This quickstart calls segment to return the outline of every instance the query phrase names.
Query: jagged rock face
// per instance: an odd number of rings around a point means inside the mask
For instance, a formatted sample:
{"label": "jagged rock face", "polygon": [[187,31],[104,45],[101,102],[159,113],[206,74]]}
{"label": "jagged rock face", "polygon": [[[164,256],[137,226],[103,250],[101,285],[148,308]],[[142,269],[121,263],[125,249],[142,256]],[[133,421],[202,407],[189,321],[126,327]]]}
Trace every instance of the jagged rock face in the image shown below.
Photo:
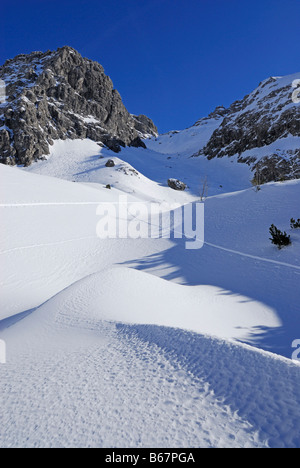
{"label": "jagged rock face", "polygon": [[[135,124],[134,124],[137,131],[138,131],[143,135],[145,135],[150,137],[153,136],[157,135],[157,127],[156,127],[151,119],[144,115],[135,116],[133,115],[131,116],[134,118]],[[148,135],[147,134],[148,131]]]}
{"label": "jagged rock face", "polygon": [[198,152],[211,159],[215,157],[229,157],[237,155],[239,162],[250,164],[256,175],[260,177],[261,183],[276,180],[300,177],[300,141],[298,148],[289,148],[287,143],[285,150],[279,149],[270,147],[269,153],[262,158],[260,148],[266,148],[279,140],[295,137],[300,137],[300,102],[293,102],[292,95],[294,91],[292,85],[295,79],[300,78],[300,74],[279,78],[270,78],[261,83],[257,89],[243,99],[232,104],[228,109],[219,108],[210,116],[223,115],[223,120],[219,127],[215,130],[206,146]]}
{"label": "jagged rock face", "polygon": [[111,79],[105,74],[102,66],[98,63],[84,58],[76,51],[69,47],[64,47],[54,52],[34,52],[28,55],[20,55],[6,62],[0,69],[1,91],[5,85],[6,95],[0,104],[0,162],[7,164],[28,164],[49,154],[49,146],[57,139],[66,139],[87,138],[103,143],[115,151],[126,145],[145,146],[140,139],[152,135],[157,135],[157,129],[151,120],[144,116],[132,116],[126,109],[118,92],[114,88]]}

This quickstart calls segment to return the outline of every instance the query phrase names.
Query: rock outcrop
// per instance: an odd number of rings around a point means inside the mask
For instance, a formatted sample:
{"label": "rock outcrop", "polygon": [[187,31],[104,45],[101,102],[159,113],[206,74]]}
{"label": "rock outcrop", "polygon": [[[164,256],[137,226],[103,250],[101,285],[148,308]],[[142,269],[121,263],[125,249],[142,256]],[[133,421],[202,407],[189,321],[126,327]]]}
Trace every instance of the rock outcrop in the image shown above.
{"label": "rock outcrop", "polygon": [[172,179],[168,179],[168,186],[174,190],[180,191],[184,191],[186,188],[186,184],[181,181],[180,180],[171,178]]}
{"label": "rock outcrop", "polygon": [[115,166],[115,162],[111,159],[108,159],[108,160],[105,165],[105,166],[111,168],[109,167],[113,167]]}
{"label": "rock outcrop", "polygon": [[205,147],[199,150],[199,155],[205,155],[208,159],[237,156],[239,162],[246,163],[251,166],[254,172],[254,178],[259,178],[262,183],[269,181],[296,178],[300,178],[300,103],[292,99],[295,89],[293,85],[300,78],[300,74],[283,77],[270,78],[260,83],[257,89],[240,101],[234,102],[228,109],[218,108],[211,114],[210,118],[222,117],[220,125],[213,133]]}
{"label": "rock outcrop", "polygon": [[6,164],[16,164],[29,165],[34,161],[45,157],[49,152],[49,146],[57,139],[89,139],[102,143],[115,152],[119,151],[122,146],[130,145],[146,147],[142,139],[157,134],[157,129],[151,120],[144,115],[136,116],[129,113],[123,104],[118,91],[114,89],[111,79],[105,74],[102,66],[98,63],[82,57],[76,50],[66,46],[54,52],[34,52],[28,55],[20,55],[6,62],[0,69],[1,100],[0,105],[0,162]]}

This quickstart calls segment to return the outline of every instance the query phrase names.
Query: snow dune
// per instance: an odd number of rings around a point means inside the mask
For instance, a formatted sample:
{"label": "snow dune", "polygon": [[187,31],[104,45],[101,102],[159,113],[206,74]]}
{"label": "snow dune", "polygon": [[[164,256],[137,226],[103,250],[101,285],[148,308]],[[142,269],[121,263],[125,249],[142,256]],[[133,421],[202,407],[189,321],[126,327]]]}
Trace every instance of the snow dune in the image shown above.
{"label": "snow dune", "polygon": [[[178,299],[175,294],[169,295],[163,280],[155,278],[151,281],[145,273],[115,268],[87,278],[60,293],[22,320],[12,326],[9,318],[3,322],[2,336],[9,346],[8,365],[0,368],[1,380],[1,395],[6,397],[1,405],[4,424],[0,430],[1,446],[54,447],[71,446],[138,447],[223,447],[299,446],[300,428],[300,399],[298,389],[300,382],[300,366],[288,360],[244,345],[178,328],[162,327],[161,323],[176,322],[172,308]],[[141,287],[156,298],[151,307],[160,307],[160,312],[155,317],[146,306],[148,298],[144,296],[144,308],[137,299],[142,294]],[[126,323],[158,323],[159,325],[132,325]],[[118,312],[113,300],[118,290]],[[162,309],[166,296],[171,304]],[[181,286],[173,284],[175,293]],[[188,309],[184,314],[189,322]]]}
{"label": "snow dune", "polygon": [[254,429],[227,406],[218,401],[206,383],[194,376],[186,369],[173,362],[155,345],[134,337],[129,337],[114,325],[106,322],[90,322],[80,327],[73,321],[38,327],[35,322],[34,333],[23,327],[31,317],[16,325],[11,339],[8,329],[4,336],[14,349],[13,356],[9,356],[10,363],[0,368],[1,380],[1,414],[3,423],[0,429],[1,447],[157,447],[266,446]]}
{"label": "snow dune", "polygon": [[102,320],[133,324],[150,324],[175,327],[231,339],[247,339],[256,326],[276,328],[281,325],[274,311],[265,306],[240,295],[231,295],[226,291],[210,286],[183,286],[137,270],[121,267],[107,268],[101,272],[89,276],[71,286],[54,298],[47,307],[49,311],[55,310],[60,314],[64,314],[70,317],[88,321],[91,317],[95,320]]}

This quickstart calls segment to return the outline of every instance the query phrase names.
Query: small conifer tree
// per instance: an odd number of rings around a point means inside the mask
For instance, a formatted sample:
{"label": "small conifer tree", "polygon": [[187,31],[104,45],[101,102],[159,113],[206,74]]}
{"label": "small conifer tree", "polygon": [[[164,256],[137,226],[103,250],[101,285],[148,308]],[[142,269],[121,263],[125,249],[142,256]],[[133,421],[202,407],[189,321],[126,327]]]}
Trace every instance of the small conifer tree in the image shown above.
{"label": "small conifer tree", "polygon": [[284,246],[290,245],[291,243],[290,236],[287,235],[286,232],[283,232],[278,229],[274,224],[272,224],[269,231],[271,235],[271,237],[270,239],[273,244],[278,246],[279,250],[280,249]]}
{"label": "small conifer tree", "polygon": [[292,218],[290,222],[291,227],[292,229],[296,229],[300,228],[300,220],[299,218],[296,222],[296,220]]}

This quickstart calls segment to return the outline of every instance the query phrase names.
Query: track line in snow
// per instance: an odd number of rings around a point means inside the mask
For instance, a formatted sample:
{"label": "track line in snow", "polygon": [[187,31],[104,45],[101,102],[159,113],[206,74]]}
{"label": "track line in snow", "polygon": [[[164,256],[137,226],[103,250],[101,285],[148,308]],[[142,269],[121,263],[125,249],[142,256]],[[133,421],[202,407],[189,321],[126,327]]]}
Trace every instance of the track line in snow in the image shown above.
{"label": "track line in snow", "polygon": [[38,202],[34,203],[8,204],[0,204],[0,208],[11,208],[30,207],[49,206],[73,206],[80,205],[78,206],[91,205],[98,205],[106,202],[100,201],[96,201],[92,202]]}
{"label": "track line in snow", "polygon": [[210,247],[214,248],[237,255],[260,261],[266,262],[274,264],[281,266],[292,268],[300,270],[300,266],[295,265],[284,262],[277,261],[275,260],[267,259],[263,257],[256,256],[238,251],[219,246],[208,242],[204,241],[204,244]]}
{"label": "track line in snow", "polygon": [[[257,256],[224,247],[208,242],[204,240],[204,244],[210,247],[230,253],[255,260],[295,269],[300,271],[300,266],[295,265],[288,263]],[[19,207],[46,206],[71,206],[98,205],[104,202],[99,201],[100,202],[70,202],[62,203],[58,202],[44,203],[18,204],[0,204],[0,208]],[[75,242],[81,240],[95,239],[95,236],[88,236],[79,238],[65,240],[52,243],[31,245],[32,246],[23,246],[3,251],[0,251],[0,255],[6,254],[14,251],[21,250],[51,246],[53,246],[71,242]],[[178,235],[182,235],[182,231],[178,231],[171,228],[171,232]],[[146,223],[150,226],[150,223],[137,217],[135,217],[138,221]],[[193,240],[195,237],[185,236],[185,239],[189,240]],[[151,226],[154,227],[161,228],[161,226],[152,223]],[[119,202],[112,202],[116,204],[119,204]],[[128,214],[132,216],[132,215],[129,211]]]}
{"label": "track line in snow", "polygon": [[96,236],[86,236],[84,237],[76,238],[60,241],[49,243],[40,244],[36,244],[25,246],[18,247],[10,249],[4,251],[0,251],[0,255],[2,255],[10,253],[15,251],[19,251],[31,249],[36,248],[40,248],[53,246],[60,245],[73,242],[85,240],[97,240]]}
{"label": "track line in snow", "polygon": [[[260,261],[274,264],[295,269],[300,270],[300,266],[295,265],[284,262],[276,261],[278,260],[266,259],[266,258],[253,255],[242,252],[224,247],[208,242],[204,240],[206,239],[200,241],[202,247],[203,244],[213,248],[244,257]],[[183,236],[182,231],[179,231],[171,227],[171,233],[176,234],[179,238]],[[194,240],[194,242],[200,242],[194,237],[184,235],[185,240]],[[138,221],[146,223],[150,226],[150,223],[139,218],[135,217]],[[155,227],[161,230],[161,226],[152,223],[150,227]],[[162,239],[164,236],[162,232]]]}

